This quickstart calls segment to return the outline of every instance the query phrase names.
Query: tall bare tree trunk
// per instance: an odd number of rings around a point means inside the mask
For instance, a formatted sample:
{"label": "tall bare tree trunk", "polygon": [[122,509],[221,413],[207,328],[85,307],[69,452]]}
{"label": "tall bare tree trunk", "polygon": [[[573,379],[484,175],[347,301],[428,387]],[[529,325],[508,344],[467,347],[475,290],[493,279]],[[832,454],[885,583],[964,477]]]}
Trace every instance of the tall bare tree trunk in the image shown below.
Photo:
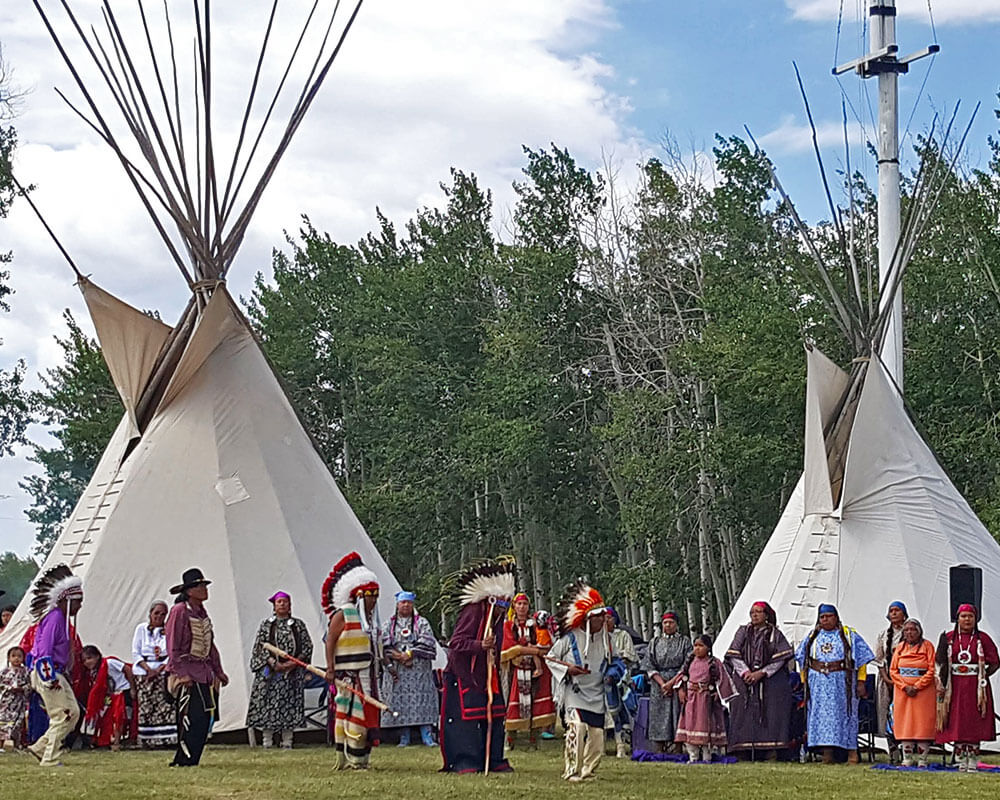
{"label": "tall bare tree trunk", "polygon": [[[439,619],[439,629],[442,640],[448,639],[449,631],[446,612],[444,607],[446,605],[442,602]],[[437,546],[437,556],[438,570],[440,575],[444,575],[446,571],[445,564],[443,540],[439,539]]]}
{"label": "tall bare tree trunk", "polygon": [[531,557],[532,569],[532,607],[536,609],[541,608],[544,599],[543,582],[543,574],[544,562],[537,546],[532,549]]}
{"label": "tall bare tree trunk", "polygon": [[[691,565],[692,557],[688,540],[688,532],[683,516],[677,516],[676,527],[680,543],[682,571],[684,578],[684,586],[691,587]],[[693,628],[699,617],[699,610],[688,592],[685,602],[686,613],[689,626]]]}
{"label": "tall bare tree trunk", "polygon": [[[662,614],[662,609],[663,599],[657,591],[651,591],[652,619],[655,625],[655,620],[659,619]],[[655,573],[655,568],[657,564],[657,560],[652,540],[647,540],[646,545],[646,550],[647,562],[651,571]]]}
{"label": "tall bare tree trunk", "polygon": [[554,542],[551,537],[548,542],[548,562],[549,566],[548,575],[548,590],[549,600],[548,609],[551,613],[555,612],[557,602],[560,596],[560,581],[554,549]]}

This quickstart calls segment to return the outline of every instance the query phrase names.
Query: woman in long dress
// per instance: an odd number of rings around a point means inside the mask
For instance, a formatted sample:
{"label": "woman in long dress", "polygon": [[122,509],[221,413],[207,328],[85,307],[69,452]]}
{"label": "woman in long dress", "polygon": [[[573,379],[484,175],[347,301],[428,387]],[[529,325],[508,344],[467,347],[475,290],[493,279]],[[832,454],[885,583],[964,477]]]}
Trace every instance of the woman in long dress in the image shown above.
{"label": "woman in long dress", "polygon": [[254,675],[246,722],[247,727],[261,729],[264,749],[272,747],[276,733],[280,738],[283,749],[292,749],[294,729],[304,726],[305,720],[304,697],[305,671],[290,660],[276,656],[262,646],[267,643],[284,651],[296,659],[308,663],[312,655],[313,645],[305,623],[291,614],[291,598],[287,593],[279,591],[269,599],[273,606],[273,614],[261,622],[251,655],[250,668]]}
{"label": "woman in long dress", "polygon": [[919,621],[911,618],[903,624],[903,640],[892,653],[889,673],[894,684],[893,717],[893,731],[895,739],[901,745],[903,766],[911,766],[916,751],[919,767],[927,767],[927,755],[935,735],[936,699],[934,675],[935,647],[923,637],[923,630]]}
{"label": "woman in long dress", "polygon": [[556,722],[556,714],[552,691],[552,676],[543,658],[552,645],[547,629],[539,629],[530,611],[530,600],[526,594],[520,592],[513,598],[511,612],[504,623],[500,658],[505,672],[508,688],[508,704],[505,725],[509,744],[513,744],[515,731],[528,732],[529,744],[536,746],[535,732],[545,730]]}
{"label": "woman in long dress", "polygon": [[156,600],[148,608],[148,621],[137,626],[132,643],[133,682],[138,704],[138,741],[144,747],[177,746],[176,710],[168,700],[166,668],[168,652],[164,626],[168,610],[166,601]]}
{"label": "woman in long dress", "polygon": [[821,749],[824,763],[834,763],[837,748],[846,752],[848,764],[858,764],[859,701],[866,696],[866,668],[874,659],[874,653],[857,631],[843,623],[835,606],[823,603],[819,606],[817,624],[813,631],[798,644],[795,658],[801,667],[806,704],[808,745],[812,750]]}
{"label": "woman in long dress", "polygon": [[901,759],[893,727],[890,723],[889,705],[893,702],[894,688],[893,681],[889,673],[891,659],[896,648],[903,640],[903,624],[908,616],[906,606],[900,601],[895,601],[889,605],[886,616],[890,625],[879,633],[876,643],[875,654],[878,679],[876,704],[878,731],[880,735],[885,735],[888,744],[890,761],[896,763]]}
{"label": "woman in long dress", "polygon": [[382,625],[381,634],[385,665],[381,679],[381,698],[398,716],[383,712],[381,720],[382,728],[401,727],[399,746],[406,746],[410,743],[411,727],[418,727],[424,746],[435,746],[431,727],[439,719],[439,695],[434,680],[432,663],[436,655],[436,641],[429,621],[415,610],[415,592],[401,591],[396,594],[396,613]]}
{"label": "woman in long dress", "polygon": [[738,695],[729,704],[730,715],[729,752],[747,752],[751,758],[760,750],[769,760],[776,760],[779,751],[788,749],[792,744],[790,729],[793,703],[788,664],[794,653],[789,643],[777,626],[776,614],[768,603],[761,601],[752,604],[749,623],[739,627],[725,656],[725,663],[731,673]]}
{"label": "woman in long dress", "polygon": [[978,611],[972,604],[959,605],[955,629],[942,633],[936,652],[938,705],[936,742],[940,744],[953,743],[959,771],[976,771],[980,742],[996,740],[996,730],[993,697],[989,678],[1000,668],[1000,656],[991,637],[978,628]]}
{"label": "woman in long dress", "polygon": [[653,637],[649,644],[641,667],[651,681],[646,738],[658,744],[662,751],[671,748],[675,738],[681,707],[673,682],[693,648],[690,638],[678,632],[678,614],[668,610],[661,618],[661,633]]}

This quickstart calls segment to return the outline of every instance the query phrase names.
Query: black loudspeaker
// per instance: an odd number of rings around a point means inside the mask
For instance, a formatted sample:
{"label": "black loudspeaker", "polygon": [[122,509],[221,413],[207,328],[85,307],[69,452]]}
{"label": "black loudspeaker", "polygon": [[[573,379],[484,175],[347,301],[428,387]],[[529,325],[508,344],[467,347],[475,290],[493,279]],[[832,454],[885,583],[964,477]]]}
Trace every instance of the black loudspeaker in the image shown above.
{"label": "black loudspeaker", "polygon": [[981,617],[982,610],[982,569],[964,564],[950,567],[949,572],[950,602],[950,618],[952,622],[956,622],[958,605],[969,603],[975,606]]}

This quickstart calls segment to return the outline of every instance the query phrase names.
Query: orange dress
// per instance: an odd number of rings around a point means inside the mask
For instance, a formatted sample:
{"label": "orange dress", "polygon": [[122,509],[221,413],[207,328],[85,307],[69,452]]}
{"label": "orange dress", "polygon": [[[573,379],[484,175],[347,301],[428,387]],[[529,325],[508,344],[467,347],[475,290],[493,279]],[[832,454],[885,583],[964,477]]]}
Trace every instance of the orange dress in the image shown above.
{"label": "orange dress", "polygon": [[[936,692],[934,680],[935,647],[925,638],[920,644],[913,646],[903,642],[894,649],[890,669],[890,674],[894,687],[893,716],[893,736],[900,741],[927,741],[935,739],[936,707]],[[908,696],[903,689],[908,686],[914,687],[919,691],[915,697]]]}

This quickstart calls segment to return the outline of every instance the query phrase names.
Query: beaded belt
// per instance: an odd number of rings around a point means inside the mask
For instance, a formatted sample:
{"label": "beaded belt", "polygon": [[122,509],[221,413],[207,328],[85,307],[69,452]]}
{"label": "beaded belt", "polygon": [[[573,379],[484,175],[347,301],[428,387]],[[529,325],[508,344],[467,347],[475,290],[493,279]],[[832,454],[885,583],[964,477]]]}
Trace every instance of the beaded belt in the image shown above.
{"label": "beaded belt", "polygon": [[974,676],[978,675],[979,669],[979,665],[976,663],[969,664],[953,663],[951,666],[951,674],[957,676]]}
{"label": "beaded belt", "polygon": [[841,672],[845,670],[845,661],[841,660],[825,662],[810,658],[809,661],[809,669],[819,672],[826,675],[837,672]]}
{"label": "beaded belt", "polygon": [[912,677],[917,677],[926,674],[927,669],[923,668],[912,668],[901,667],[897,670],[901,676]]}

